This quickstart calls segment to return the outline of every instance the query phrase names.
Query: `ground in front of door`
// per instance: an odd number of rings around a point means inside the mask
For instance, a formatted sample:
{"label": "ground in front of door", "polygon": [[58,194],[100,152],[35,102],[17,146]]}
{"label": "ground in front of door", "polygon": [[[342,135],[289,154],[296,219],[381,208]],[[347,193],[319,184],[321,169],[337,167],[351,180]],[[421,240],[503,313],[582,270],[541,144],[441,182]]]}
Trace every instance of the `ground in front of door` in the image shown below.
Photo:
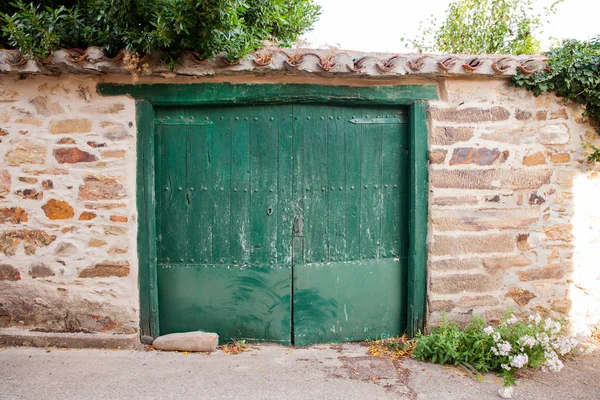
{"label": "ground in front of door", "polygon": [[[0,399],[216,399],[344,399],[497,399],[501,381],[493,375],[486,375],[482,381],[463,376],[462,372],[454,368],[428,364],[408,359],[395,364],[387,359],[375,358],[367,355],[367,348],[359,344],[319,345],[306,348],[291,348],[273,345],[252,346],[248,352],[232,355],[218,351],[209,355],[150,351],[71,350],[23,348],[0,349]],[[520,379],[514,395],[514,399],[600,399],[600,382],[597,371],[600,366],[600,351],[567,362],[562,372],[558,374],[538,371]]]}

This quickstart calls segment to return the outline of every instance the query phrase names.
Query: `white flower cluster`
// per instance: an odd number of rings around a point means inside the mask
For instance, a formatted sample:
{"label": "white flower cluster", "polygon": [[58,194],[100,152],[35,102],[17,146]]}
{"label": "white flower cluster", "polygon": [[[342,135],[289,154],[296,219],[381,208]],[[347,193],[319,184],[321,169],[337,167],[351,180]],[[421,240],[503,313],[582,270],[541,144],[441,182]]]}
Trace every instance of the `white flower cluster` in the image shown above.
{"label": "white flower cluster", "polygon": [[[543,365],[551,371],[559,371],[563,368],[563,364],[559,358],[571,352],[580,343],[574,338],[560,335],[562,328],[560,323],[551,319],[543,319],[538,313],[528,318],[529,323],[528,327],[533,331],[528,335],[524,335],[517,340],[517,347],[512,346],[510,342],[503,339],[499,331],[490,326],[484,327],[484,333],[493,337],[494,344],[491,348],[491,352],[498,357],[508,357],[508,363],[501,364],[501,368],[509,371],[513,368],[519,369],[527,366],[529,362],[529,358],[527,351],[539,345],[543,350],[545,360]],[[512,314],[501,326],[506,327],[519,323],[519,320]]]}

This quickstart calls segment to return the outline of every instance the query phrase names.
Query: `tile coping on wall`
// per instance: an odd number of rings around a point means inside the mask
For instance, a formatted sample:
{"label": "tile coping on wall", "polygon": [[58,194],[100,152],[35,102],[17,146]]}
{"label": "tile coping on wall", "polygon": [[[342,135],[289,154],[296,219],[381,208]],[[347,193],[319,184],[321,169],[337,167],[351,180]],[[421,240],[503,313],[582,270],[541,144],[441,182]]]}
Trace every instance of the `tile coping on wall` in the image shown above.
{"label": "tile coping on wall", "polygon": [[[200,60],[195,52],[187,52],[180,64],[172,70],[155,55],[143,57],[138,63],[145,71],[144,75],[169,78],[176,77],[226,76],[240,74],[272,75],[276,74],[301,75],[390,77],[407,75],[416,76],[478,76],[511,77],[520,72],[530,74],[539,70],[547,70],[546,58],[540,55],[532,56],[488,55],[446,55],[378,53],[371,53],[330,49],[276,49],[266,49],[252,53],[235,63],[229,63],[221,56],[211,60]],[[86,50],[78,49],[65,49],[54,52],[52,56],[42,62],[29,59],[16,50],[0,50],[0,73],[35,74],[51,75],[65,72],[90,75],[108,73],[126,74],[131,73],[126,61],[130,55],[124,50],[115,57],[110,59],[99,47],[90,47]]]}

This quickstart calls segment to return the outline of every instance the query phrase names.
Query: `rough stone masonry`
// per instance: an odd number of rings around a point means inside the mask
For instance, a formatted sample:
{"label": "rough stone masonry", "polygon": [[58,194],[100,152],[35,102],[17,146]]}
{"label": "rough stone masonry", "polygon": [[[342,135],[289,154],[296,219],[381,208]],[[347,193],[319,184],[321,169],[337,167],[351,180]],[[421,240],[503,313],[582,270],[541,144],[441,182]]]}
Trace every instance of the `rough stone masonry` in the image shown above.
{"label": "rough stone masonry", "polygon": [[[438,85],[440,99],[429,103],[430,171],[428,261],[428,327],[436,326],[444,312],[455,321],[466,322],[476,314],[495,321],[508,306],[518,314],[538,312],[567,318],[576,333],[588,333],[600,320],[600,188],[600,167],[587,163],[581,141],[600,143],[594,130],[581,115],[581,109],[548,94],[537,98],[525,90],[509,87],[506,74],[450,73],[425,65],[420,82]],[[120,334],[136,333],[139,326],[139,299],[136,248],[136,149],[135,102],[128,97],[100,97],[95,90],[99,81],[131,82],[124,75],[84,76],[69,73],[71,66],[61,74],[51,76],[8,73],[0,76],[0,326],[51,332],[102,332]],[[359,85],[416,83],[402,71],[396,74],[371,65],[358,77],[311,74],[316,68],[316,62],[294,66],[304,73],[283,74],[272,66],[266,71],[242,64],[234,75],[226,67],[219,80],[236,82],[284,82]],[[209,78],[183,78],[175,73],[160,72],[146,82],[202,82]],[[185,76],[195,69],[184,64]],[[45,73],[26,65],[29,72]]]}

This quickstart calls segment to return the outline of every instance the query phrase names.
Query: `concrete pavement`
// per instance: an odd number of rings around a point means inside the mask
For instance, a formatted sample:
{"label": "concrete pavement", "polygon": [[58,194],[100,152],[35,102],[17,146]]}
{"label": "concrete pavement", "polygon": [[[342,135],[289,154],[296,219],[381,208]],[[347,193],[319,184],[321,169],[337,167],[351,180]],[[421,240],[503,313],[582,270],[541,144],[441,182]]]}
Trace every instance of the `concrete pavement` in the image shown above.
{"label": "concrete pavement", "polygon": [[[284,399],[288,400],[315,399],[500,399],[497,393],[502,381],[493,375],[485,376],[483,382],[467,376],[455,368],[423,363],[410,359],[395,363],[387,359],[374,358],[367,355],[367,348],[359,344],[338,345],[320,345],[307,348],[288,348],[275,345],[252,346],[251,351],[236,355],[226,354],[220,351],[210,354],[191,354],[150,351],[71,349],[8,348],[0,350],[0,399],[47,399],[220,399]],[[557,374],[537,371],[519,380],[514,399],[600,399],[600,354],[597,352],[565,363],[565,369]]]}

